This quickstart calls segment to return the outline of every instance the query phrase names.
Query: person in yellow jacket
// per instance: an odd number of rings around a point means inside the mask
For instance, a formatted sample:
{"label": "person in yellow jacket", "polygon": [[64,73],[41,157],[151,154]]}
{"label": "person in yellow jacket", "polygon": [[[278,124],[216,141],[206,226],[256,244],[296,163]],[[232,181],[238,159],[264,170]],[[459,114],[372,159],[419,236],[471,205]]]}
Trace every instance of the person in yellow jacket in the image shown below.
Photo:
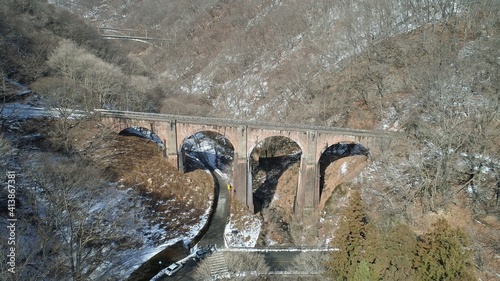
{"label": "person in yellow jacket", "polygon": [[233,197],[234,190],[233,192],[231,189],[231,184],[229,183],[228,182],[227,187],[228,191],[231,198]]}

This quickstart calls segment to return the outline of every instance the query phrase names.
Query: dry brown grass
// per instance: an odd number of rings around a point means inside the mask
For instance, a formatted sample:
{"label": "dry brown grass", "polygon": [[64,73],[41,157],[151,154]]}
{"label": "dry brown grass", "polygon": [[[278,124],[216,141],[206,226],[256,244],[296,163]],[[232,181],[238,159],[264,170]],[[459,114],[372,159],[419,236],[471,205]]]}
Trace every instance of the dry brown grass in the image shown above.
{"label": "dry brown grass", "polygon": [[[207,173],[200,170],[187,174],[181,173],[162,156],[162,152],[156,144],[141,138],[117,136],[115,140],[116,152],[115,157],[116,161],[113,166],[108,167],[125,186],[132,186],[138,189],[141,194],[150,200],[150,207],[156,212],[161,214],[161,221],[170,224],[175,221],[178,227],[187,227],[199,221],[200,216],[206,211],[213,197],[213,178]],[[180,221],[179,216],[186,213]]]}
{"label": "dry brown grass", "polygon": [[238,200],[231,200],[231,204],[230,209],[231,219],[236,229],[242,229],[244,228],[246,224],[248,224],[252,222],[251,217],[253,215],[248,208],[242,203]]}

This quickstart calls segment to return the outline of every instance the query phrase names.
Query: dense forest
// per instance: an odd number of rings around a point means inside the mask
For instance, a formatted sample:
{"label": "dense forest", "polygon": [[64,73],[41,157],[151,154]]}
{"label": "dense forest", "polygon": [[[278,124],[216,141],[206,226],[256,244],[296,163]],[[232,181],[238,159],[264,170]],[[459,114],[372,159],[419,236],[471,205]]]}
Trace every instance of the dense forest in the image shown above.
{"label": "dense forest", "polygon": [[[3,0],[0,10],[0,66],[2,103],[16,101],[47,107],[91,111],[98,108],[269,121],[273,122],[398,131],[404,140],[391,145],[380,159],[374,159],[356,180],[340,187],[338,192],[352,200],[345,204],[347,212],[338,214],[339,226],[331,232],[347,250],[334,253],[324,265],[332,278],[342,280],[473,280],[477,276],[486,281],[499,277],[500,176],[500,2],[491,0],[396,1],[392,0],[327,1],[269,0],[234,1],[220,0],[201,1],[147,0],[140,1],[58,0]],[[54,123],[51,148],[70,163],[64,167],[44,158],[44,168],[31,176],[49,187],[55,181],[63,181],[55,171],[62,169],[68,174],[81,172],[92,177],[98,173],[88,159],[80,161],[74,131],[84,124],[70,124],[64,118]],[[1,135],[2,174],[18,150],[17,145]],[[85,280],[92,272],[69,270],[44,272],[54,278],[71,275],[74,280]],[[104,39],[111,29],[122,35],[158,39],[144,42]],[[30,87],[30,95],[19,95],[20,87]],[[89,194],[96,194],[92,187],[100,183],[87,182]],[[84,183],[71,181],[70,188]],[[134,239],[119,236],[132,244]],[[8,123],[1,119],[2,131]]]}

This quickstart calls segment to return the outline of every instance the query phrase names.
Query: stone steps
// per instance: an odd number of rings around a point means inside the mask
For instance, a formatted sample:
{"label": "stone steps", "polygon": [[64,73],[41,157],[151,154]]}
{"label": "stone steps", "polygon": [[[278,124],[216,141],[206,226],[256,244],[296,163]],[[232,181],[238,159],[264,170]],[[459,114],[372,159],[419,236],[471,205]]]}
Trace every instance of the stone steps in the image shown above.
{"label": "stone steps", "polygon": [[210,266],[211,272],[211,276],[216,277],[224,277],[229,276],[229,275],[228,269],[226,261],[222,252],[218,251],[217,251],[207,258]]}

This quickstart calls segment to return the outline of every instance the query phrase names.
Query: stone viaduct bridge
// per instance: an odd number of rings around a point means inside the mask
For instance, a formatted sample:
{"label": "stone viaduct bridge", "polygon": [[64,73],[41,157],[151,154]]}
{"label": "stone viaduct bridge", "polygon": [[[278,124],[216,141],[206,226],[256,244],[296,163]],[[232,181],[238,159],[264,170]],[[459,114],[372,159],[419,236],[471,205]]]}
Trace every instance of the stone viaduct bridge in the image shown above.
{"label": "stone viaduct bridge", "polygon": [[370,157],[378,157],[396,135],[390,132],[384,131],[361,130],[316,126],[275,124],[227,119],[146,113],[104,110],[98,110],[102,123],[117,132],[132,127],[146,128],[156,134],[163,142],[165,149],[164,153],[170,162],[182,170],[184,158],[181,149],[184,141],[189,137],[199,132],[215,132],[225,137],[234,147],[232,190],[234,196],[253,210],[253,197],[250,155],[255,147],[266,138],[277,136],[286,137],[297,143],[302,151],[300,162],[299,176],[294,209],[296,217],[301,218],[305,212],[310,213],[318,206],[320,199],[319,168],[319,160],[323,152],[331,146],[340,143],[358,143],[370,151]]}

